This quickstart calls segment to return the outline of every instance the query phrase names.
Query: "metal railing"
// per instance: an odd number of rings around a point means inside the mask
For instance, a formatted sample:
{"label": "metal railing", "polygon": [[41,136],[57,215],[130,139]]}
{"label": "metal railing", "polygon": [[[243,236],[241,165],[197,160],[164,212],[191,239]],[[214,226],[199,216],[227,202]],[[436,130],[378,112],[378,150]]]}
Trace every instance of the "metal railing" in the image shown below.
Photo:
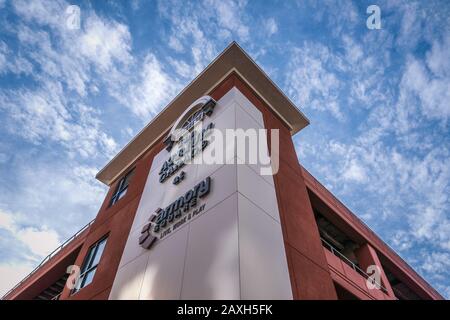
{"label": "metal railing", "polygon": [[62,292],[58,294],[51,299],[52,300],[59,300],[60,296],[61,296]]}
{"label": "metal railing", "polygon": [[399,263],[418,278],[420,282],[424,287],[438,295],[441,296],[428,282],[424,280],[422,276],[407,263],[390,245],[381,239],[364,221],[355,214],[340,200],[333,194],[316,178],[305,168],[301,166],[302,170],[304,170],[312,180],[329,193],[335,202],[343,209],[350,219],[358,223],[373,237],[373,241],[378,242],[377,244],[382,247],[384,246],[388,249],[388,253],[392,254],[396,258],[397,258]]}
{"label": "metal railing", "polygon": [[348,258],[332,245],[324,239],[321,236],[321,239],[323,246],[336,256],[340,258],[342,260],[354,270],[361,275],[367,280],[374,284],[381,289],[384,293],[388,294],[388,292],[386,288],[382,285],[376,281],[368,274],[359,267],[352,261]]}
{"label": "metal railing", "polygon": [[29,278],[39,269],[47,262],[52,258],[58,253],[72,241],[80,235],[80,234],[91,226],[95,219],[91,221],[79,230],[77,232],[64,242],[58,247],[45,257],[35,268],[18,283],[5,294],[3,295],[2,300],[6,297],[23,283]]}

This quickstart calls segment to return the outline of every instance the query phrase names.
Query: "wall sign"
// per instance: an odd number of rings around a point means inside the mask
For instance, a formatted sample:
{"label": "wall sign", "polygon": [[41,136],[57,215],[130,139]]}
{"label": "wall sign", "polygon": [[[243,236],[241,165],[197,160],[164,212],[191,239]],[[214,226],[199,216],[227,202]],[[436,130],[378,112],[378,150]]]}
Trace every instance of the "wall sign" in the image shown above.
{"label": "wall sign", "polygon": [[[207,127],[200,130],[197,124],[200,124],[206,116],[211,116],[216,104],[215,100],[208,96],[204,96],[197,100],[188,107],[178,119],[172,127],[171,131],[164,141],[167,151],[171,153],[170,157],[162,165],[159,172],[159,182],[163,183],[175,174],[208,146],[209,142],[207,138],[214,126],[211,122]],[[139,245],[147,249],[151,248],[157,239],[161,239],[169,234],[194,217],[203,212],[205,208],[205,204],[198,206],[198,201],[210,192],[211,182],[211,178],[207,177],[170,204],[164,209],[158,208],[150,218],[148,223],[142,228],[139,240]],[[186,173],[182,170],[173,180],[173,184],[177,185],[185,179]]]}
{"label": "wall sign", "polygon": [[[206,116],[211,116],[216,104],[215,100],[208,96],[204,96],[192,103],[179,118],[172,128],[164,143],[167,151],[171,152],[171,156],[162,166],[159,173],[159,181],[162,183],[172,176],[181,168],[203,150],[205,149],[208,144],[207,136],[214,125],[211,123],[205,128],[200,131],[195,129],[197,124],[203,121]],[[172,183],[177,184],[185,178],[176,177]]]}
{"label": "wall sign", "polygon": [[179,118],[172,128],[169,134],[164,141],[167,151],[171,151],[174,144],[181,138],[179,134],[180,129],[191,131],[195,126],[195,125],[203,120],[205,116],[211,116],[213,112],[214,108],[216,104],[215,100],[209,96],[204,96],[192,103]]}
{"label": "wall sign", "polygon": [[198,200],[209,194],[211,186],[211,178],[207,177],[170,204],[164,209],[158,208],[150,218],[148,223],[142,228],[140,237],[139,238],[139,245],[146,249],[150,248],[158,238],[161,239],[182,225],[205,210],[205,203],[198,207]]}
{"label": "wall sign", "polygon": [[[172,152],[172,156],[164,162],[159,172],[159,182],[162,183],[172,176],[188,162],[207,147],[209,143],[207,138],[211,130],[215,125],[211,122],[206,128],[203,128],[201,132],[194,130],[190,132],[183,137],[178,141],[177,148],[176,152]],[[180,183],[174,180],[174,184]]]}

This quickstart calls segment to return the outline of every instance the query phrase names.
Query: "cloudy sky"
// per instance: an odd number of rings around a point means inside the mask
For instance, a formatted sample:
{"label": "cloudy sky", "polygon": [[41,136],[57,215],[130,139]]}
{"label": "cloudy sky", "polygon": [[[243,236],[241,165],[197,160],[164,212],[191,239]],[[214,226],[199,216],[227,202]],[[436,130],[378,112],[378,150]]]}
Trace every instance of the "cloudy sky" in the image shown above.
{"label": "cloudy sky", "polygon": [[[302,164],[372,228],[408,262],[446,297],[450,298],[450,163],[450,4],[446,1],[326,1],[284,1],[207,0],[189,3],[185,1],[59,1],[0,1],[0,295],[17,282],[47,254],[95,216],[107,189],[94,178],[95,174],[117,152],[220,52],[234,39],[241,45],[311,120],[311,125],[294,137],[299,159]],[[375,3],[381,8],[381,30],[367,29],[367,6]],[[71,3],[80,7],[80,29],[66,11]]]}

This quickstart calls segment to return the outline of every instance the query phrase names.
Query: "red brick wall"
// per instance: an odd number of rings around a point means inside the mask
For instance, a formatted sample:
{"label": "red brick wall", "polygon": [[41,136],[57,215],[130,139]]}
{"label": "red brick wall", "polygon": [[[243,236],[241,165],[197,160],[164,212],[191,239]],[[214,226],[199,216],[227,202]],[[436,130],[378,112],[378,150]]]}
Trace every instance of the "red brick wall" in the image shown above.
{"label": "red brick wall", "polygon": [[[294,299],[336,299],[336,295],[323,251],[301,171],[289,131],[282,122],[269,108],[234,72],[209,93],[217,101],[235,86],[262,112],[266,128],[280,129],[280,169],[278,174],[274,177],[289,269]],[[70,297],[67,288],[63,293],[62,298],[79,299],[88,299],[103,298],[109,295],[120,260],[137,208],[153,158],[163,147],[161,142],[150,150],[136,162],[136,172],[126,196],[113,206],[108,207],[111,196],[116,187],[116,183],[112,185],[95,222],[77,259],[76,264],[81,265],[89,247],[103,236],[109,234],[108,241],[93,282],[89,285]]]}
{"label": "red brick wall", "polygon": [[69,288],[65,288],[60,299],[107,299],[109,295],[132,224],[154,156],[164,147],[161,141],[157,145],[147,152],[135,162],[135,164],[128,169],[135,167],[135,172],[130,182],[126,195],[111,207],[109,206],[110,200],[120,178],[116,182],[112,184],[94,223],[90,228],[89,233],[77,259],[75,265],[81,266],[88,250],[91,246],[105,235],[108,234],[108,240],[101,259],[96,271],[94,279],[90,284],[71,296]]}
{"label": "red brick wall", "polygon": [[67,266],[73,263],[79,253],[89,231],[87,228],[63,248],[58,253],[45,263],[33,274],[21,284],[5,297],[5,299],[10,299],[27,300],[35,298],[39,294],[58,280],[66,273]]}
{"label": "red brick wall", "polygon": [[[274,176],[274,180],[289,271],[294,299],[338,299],[321,241],[306,187],[321,196],[325,191],[320,192],[314,188],[313,178],[300,166],[290,132],[283,122],[237,74],[233,73],[209,93],[217,101],[235,86],[262,112],[266,129],[278,129],[280,140],[280,161],[278,173]],[[112,184],[94,223],[85,233],[53,260],[61,261],[74,252],[74,244],[78,245],[79,253],[75,264],[81,266],[88,249],[103,236],[108,234],[108,240],[101,260],[92,283],[72,296],[66,287],[60,299],[107,299],[109,295],[146,181],[154,157],[163,147],[162,140],[137,160],[129,169],[135,166],[135,172],[126,195],[114,205],[109,207],[111,197],[116,188],[118,181]],[[42,284],[36,285],[38,278],[53,274],[50,269],[56,267],[53,261],[40,270],[10,295],[11,298],[30,298],[41,289]],[[417,279],[416,286],[420,283],[422,288],[426,287],[429,294],[439,296],[432,288],[426,285],[422,279]],[[346,221],[342,227],[354,232],[352,219],[341,219]],[[341,213],[341,206],[332,207],[338,217],[345,218],[349,215]],[[361,234],[371,239],[372,235],[360,226]],[[382,250],[387,255],[393,255],[387,250]],[[61,267],[67,268],[67,263],[61,263]]]}
{"label": "red brick wall", "polygon": [[211,91],[210,95],[217,100],[235,86],[262,112],[266,129],[279,129],[280,145],[280,161],[279,170],[274,179],[286,252],[294,299],[337,299],[336,292],[330,274],[312,209],[308,196],[302,172],[292,140],[289,129],[285,126],[278,116],[274,114],[259,96],[242,81],[238,75],[233,73],[218,86]]}

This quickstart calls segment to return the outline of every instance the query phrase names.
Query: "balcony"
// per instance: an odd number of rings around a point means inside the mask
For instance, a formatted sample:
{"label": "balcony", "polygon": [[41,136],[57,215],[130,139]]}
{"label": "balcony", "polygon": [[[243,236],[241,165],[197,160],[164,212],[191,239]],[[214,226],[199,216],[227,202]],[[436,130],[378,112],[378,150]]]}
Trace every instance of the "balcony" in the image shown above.
{"label": "balcony", "polygon": [[[334,282],[345,289],[359,299],[364,300],[393,300],[389,296],[386,288],[380,283],[375,282],[367,273],[323,238],[321,238],[322,243],[329,268]],[[366,281],[369,281],[378,288],[369,289]]]}
{"label": "balcony", "polygon": [[3,296],[1,300],[16,299],[58,300],[63,289],[67,278],[66,270],[68,266],[74,263],[88,230],[95,220],[92,220],[48,255],[26,276]]}

